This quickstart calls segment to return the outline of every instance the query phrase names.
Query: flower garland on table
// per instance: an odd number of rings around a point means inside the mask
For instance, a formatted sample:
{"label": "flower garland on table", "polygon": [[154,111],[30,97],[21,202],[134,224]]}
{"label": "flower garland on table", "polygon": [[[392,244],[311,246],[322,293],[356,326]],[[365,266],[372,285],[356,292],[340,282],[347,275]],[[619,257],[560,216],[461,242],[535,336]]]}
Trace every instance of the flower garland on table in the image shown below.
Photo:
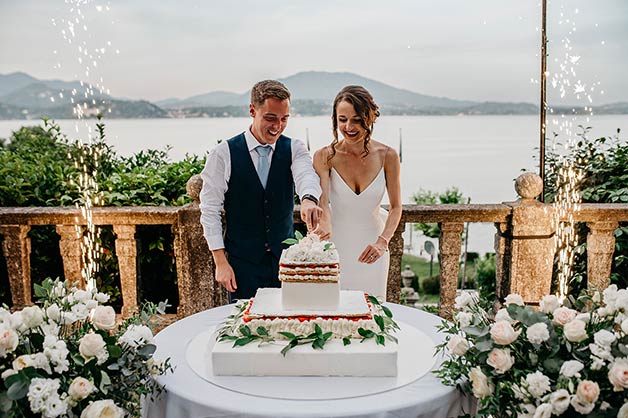
{"label": "flower garland on table", "polygon": [[116,327],[115,312],[111,306],[101,305],[109,300],[109,296],[103,293],[77,289],[59,280],[46,279],[41,286],[35,284],[35,295],[39,306],[30,306],[12,313],[5,307],[0,308],[0,377],[3,383],[0,387],[0,417],[17,417],[36,416],[44,418],[67,417],[91,418],[105,416],[113,418],[127,416],[139,417],[142,397],[152,397],[160,394],[163,389],[152,377],[172,370],[168,360],[158,361],[152,358],[156,348],[151,329],[153,318],[165,311],[165,303],[158,305],[147,302],[139,312]]}
{"label": "flower garland on table", "polygon": [[[245,346],[250,343],[269,344],[277,341],[266,327],[260,326],[253,330],[248,325],[241,325],[246,311],[250,303],[249,299],[236,303],[236,312],[228,316],[226,321],[217,333],[217,342],[233,341],[233,347]],[[392,318],[392,312],[374,297],[369,295],[366,299],[376,308],[373,318],[380,332],[359,328],[358,332],[361,337],[361,342],[368,339],[374,339],[378,345],[385,345],[386,340],[397,343],[397,339],[393,334],[400,328]],[[293,348],[298,345],[311,344],[314,349],[323,349],[327,341],[333,336],[332,332],[323,333],[319,325],[314,323],[313,333],[297,335],[289,332],[278,332],[283,336],[282,340],[288,341],[281,351],[284,356]],[[335,336],[341,338],[345,346],[351,344],[352,340],[350,336],[341,336]]]}
{"label": "flower garland on table", "polygon": [[525,305],[520,295],[512,294],[507,297],[503,308],[494,314],[482,307],[474,297],[464,294],[455,299],[457,311],[452,322],[443,321],[438,329],[447,335],[445,342],[436,348],[447,355],[436,375],[447,385],[457,385],[464,393],[472,393],[478,400],[477,416],[488,417],[548,418],[552,416],[575,416],[628,418],[628,311],[628,290],[612,285],[602,292],[583,293],[578,299],[569,296],[562,307],[555,295],[543,296],[538,310]]}

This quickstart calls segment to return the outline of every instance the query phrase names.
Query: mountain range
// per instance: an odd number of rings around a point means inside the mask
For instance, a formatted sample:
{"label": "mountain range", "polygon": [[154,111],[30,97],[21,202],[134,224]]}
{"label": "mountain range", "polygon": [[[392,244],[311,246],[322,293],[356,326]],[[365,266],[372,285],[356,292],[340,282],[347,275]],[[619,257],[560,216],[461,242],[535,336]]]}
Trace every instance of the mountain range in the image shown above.
{"label": "mountain range", "polygon": [[[86,116],[94,116],[98,113],[103,113],[109,118],[217,117],[247,116],[250,92],[238,93],[223,91],[214,91],[181,99],[171,98],[153,102],[142,100],[132,100],[113,97],[81,81],[41,80],[21,72],[4,75],[0,74],[0,119],[31,119],[43,117],[58,118],[72,118],[75,104],[80,102]],[[362,85],[373,94],[383,114],[394,115],[517,114],[538,114],[538,106],[530,103],[520,102],[478,102],[426,95],[394,87],[356,74],[344,72],[321,72],[309,71],[295,74],[279,80],[289,88],[292,94],[291,110],[294,115],[330,115],[333,98],[342,87],[352,84]],[[600,106],[594,109],[595,113],[628,114],[628,102]],[[571,107],[554,110],[571,112]]]}

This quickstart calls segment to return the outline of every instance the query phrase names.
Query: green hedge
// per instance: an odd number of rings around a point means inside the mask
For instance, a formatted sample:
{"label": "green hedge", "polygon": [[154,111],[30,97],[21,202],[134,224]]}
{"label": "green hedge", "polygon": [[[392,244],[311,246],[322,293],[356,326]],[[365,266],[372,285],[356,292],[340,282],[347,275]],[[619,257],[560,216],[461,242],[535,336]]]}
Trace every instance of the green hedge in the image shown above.
{"label": "green hedge", "polygon": [[[96,168],[96,178],[104,206],[175,206],[191,202],[185,188],[188,179],[202,170],[205,159],[192,155],[173,163],[168,156],[169,149],[141,151],[130,157],[119,156],[106,142],[105,127],[99,120],[96,127],[98,138],[89,146],[68,139],[54,122],[46,121],[44,127],[25,127],[13,132],[9,139],[0,139],[0,206],[72,206],[82,198],[76,185],[81,170],[74,164],[82,158],[88,168]],[[140,270],[139,283],[139,298],[156,302],[168,299],[173,311],[177,304],[176,274],[173,255],[173,238],[169,226],[138,226],[137,231]],[[63,271],[58,244],[59,239],[53,226],[32,227],[30,235],[32,241],[31,274],[33,283],[39,283],[47,277],[63,276]],[[104,226],[101,233],[101,244],[104,249],[96,279],[101,290],[112,294],[112,304],[119,308],[121,304],[119,278],[112,226]],[[9,285],[1,285],[0,290],[0,301],[10,305]],[[6,262],[0,258],[0,282],[7,284]]]}

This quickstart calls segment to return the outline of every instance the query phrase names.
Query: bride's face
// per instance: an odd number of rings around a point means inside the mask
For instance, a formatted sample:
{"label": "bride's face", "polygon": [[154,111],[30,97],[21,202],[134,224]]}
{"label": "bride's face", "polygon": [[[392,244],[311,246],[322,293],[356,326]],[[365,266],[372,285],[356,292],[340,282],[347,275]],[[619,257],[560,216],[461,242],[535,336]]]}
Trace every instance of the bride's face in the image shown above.
{"label": "bride's face", "polygon": [[338,103],[336,110],[338,128],[346,142],[352,144],[357,143],[363,140],[366,134],[365,130],[362,126],[362,121],[360,116],[355,111],[354,107],[350,102],[342,101]]}

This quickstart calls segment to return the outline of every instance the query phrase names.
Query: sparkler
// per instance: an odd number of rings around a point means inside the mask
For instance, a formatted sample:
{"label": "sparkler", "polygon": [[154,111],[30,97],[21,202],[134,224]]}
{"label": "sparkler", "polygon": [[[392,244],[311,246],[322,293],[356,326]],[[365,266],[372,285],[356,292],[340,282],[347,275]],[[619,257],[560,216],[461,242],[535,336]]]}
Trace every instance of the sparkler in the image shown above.
{"label": "sparkler", "polygon": [[[81,275],[83,283],[87,290],[96,289],[96,275],[99,269],[99,261],[103,252],[99,239],[100,230],[93,222],[93,207],[102,204],[100,191],[96,180],[98,172],[101,153],[100,147],[94,145],[94,134],[91,127],[85,123],[87,130],[87,142],[76,141],[81,153],[78,157],[69,156],[74,159],[74,165],[80,172],[77,182],[70,182],[77,187],[80,196],[75,205],[80,209],[82,221],[77,217],[75,221],[76,234],[80,241],[82,258]],[[76,48],[76,61],[84,74],[73,76],[78,79],[89,78],[112,45],[110,40],[104,45],[93,47],[90,42],[89,22],[84,11],[85,6],[90,6],[91,0],[65,0],[67,16],[51,22],[55,26],[61,26],[61,35],[67,44]],[[80,81],[80,89],[73,88],[70,92],[70,102],[73,106],[73,113],[76,118],[75,131],[79,133],[78,124],[84,117],[100,113],[98,106],[106,103],[102,96],[111,92],[105,87],[103,77],[99,77],[99,81],[94,84]],[[103,5],[96,4],[95,9],[99,14],[110,10],[109,4]],[[100,140],[105,136],[100,124],[99,128]],[[61,69],[61,61],[54,67]],[[63,99],[63,92],[59,92],[59,98]],[[106,110],[111,114],[111,107]],[[50,98],[54,103],[55,97]],[[57,55],[56,49],[53,54]],[[82,224],[86,225],[83,230]]]}
{"label": "sparkler", "polygon": [[[579,185],[584,176],[583,172],[576,163],[583,163],[568,159],[569,152],[575,145],[578,139],[573,130],[576,123],[576,115],[580,112],[575,107],[571,109],[571,115],[559,114],[552,107],[547,107],[551,116],[551,124],[556,134],[554,138],[561,137],[566,137],[563,152],[559,155],[557,179],[557,193],[555,198],[554,207],[556,234],[556,248],[558,259],[558,296],[562,301],[567,297],[569,289],[569,281],[572,275],[575,248],[578,244],[578,239],[575,228],[574,215],[579,210],[582,199],[579,190]],[[586,123],[590,121],[593,111],[590,105],[593,101],[592,95],[600,83],[596,82],[589,86],[577,77],[577,68],[581,61],[581,56],[576,54],[570,37],[577,31],[576,17],[579,13],[578,9],[567,12],[561,4],[558,25],[567,25],[567,34],[559,41],[560,49],[555,55],[554,62],[556,69],[551,75],[551,86],[560,93],[560,98],[573,97],[579,102],[587,101],[583,108],[586,115]],[[552,145],[554,152],[557,150],[558,144],[555,140]],[[545,136],[545,127],[543,118],[542,123],[543,140]],[[543,157],[540,165],[544,165]]]}

